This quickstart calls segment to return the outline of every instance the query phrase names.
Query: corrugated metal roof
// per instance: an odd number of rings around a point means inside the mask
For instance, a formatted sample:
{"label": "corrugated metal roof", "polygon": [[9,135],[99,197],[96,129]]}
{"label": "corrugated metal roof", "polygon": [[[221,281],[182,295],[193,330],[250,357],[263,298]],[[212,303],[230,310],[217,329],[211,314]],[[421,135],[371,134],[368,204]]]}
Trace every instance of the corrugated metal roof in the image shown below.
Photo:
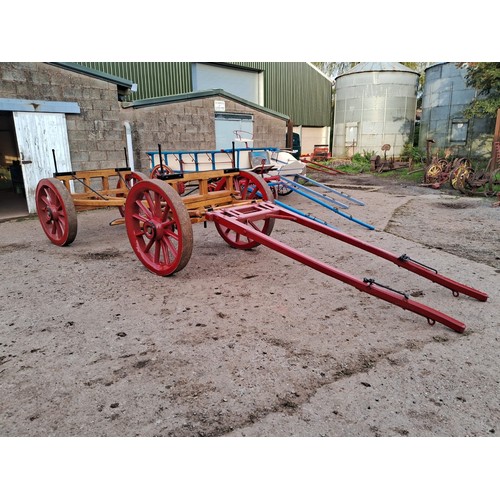
{"label": "corrugated metal roof", "polygon": [[49,62],[48,64],[72,71],[106,81],[115,84],[120,87],[134,90],[137,84],[130,80],[105,72],[95,69],[83,66],[79,64],[75,63],[53,62]]}
{"label": "corrugated metal roof", "polygon": [[209,97],[224,97],[233,100],[254,109],[286,120],[290,118],[285,114],[279,113],[271,109],[263,107],[234,95],[224,91],[223,89],[214,89],[211,90],[187,93],[146,99],[136,100],[125,106],[126,107],[132,107],[136,108],[159,105],[166,104],[173,102],[179,102]]}
{"label": "corrugated metal roof", "polygon": [[381,72],[385,71],[394,72],[407,72],[414,73],[418,75],[419,73],[398,62],[363,62],[358,64],[346,72],[336,78],[337,79],[341,77],[346,75],[359,73],[366,72]]}

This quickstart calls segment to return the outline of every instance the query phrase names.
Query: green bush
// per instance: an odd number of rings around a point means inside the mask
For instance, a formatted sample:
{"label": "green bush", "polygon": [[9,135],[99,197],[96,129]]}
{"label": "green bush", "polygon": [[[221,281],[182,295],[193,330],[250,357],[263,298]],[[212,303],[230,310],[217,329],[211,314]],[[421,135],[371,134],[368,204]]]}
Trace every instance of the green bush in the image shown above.
{"label": "green bush", "polygon": [[419,164],[425,162],[426,158],[426,154],[421,150],[418,147],[414,146],[408,141],[403,147],[401,154],[402,160],[407,159],[411,159],[413,163]]}

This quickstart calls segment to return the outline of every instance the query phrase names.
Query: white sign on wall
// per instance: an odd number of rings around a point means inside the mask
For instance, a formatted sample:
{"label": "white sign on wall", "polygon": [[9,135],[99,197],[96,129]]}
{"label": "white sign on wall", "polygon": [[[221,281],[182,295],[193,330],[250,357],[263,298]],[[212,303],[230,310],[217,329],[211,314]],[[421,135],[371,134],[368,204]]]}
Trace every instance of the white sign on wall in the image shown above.
{"label": "white sign on wall", "polygon": [[217,112],[224,112],[225,110],[225,101],[220,101],[216,100],[215,102],[214,100],[214,110]]}

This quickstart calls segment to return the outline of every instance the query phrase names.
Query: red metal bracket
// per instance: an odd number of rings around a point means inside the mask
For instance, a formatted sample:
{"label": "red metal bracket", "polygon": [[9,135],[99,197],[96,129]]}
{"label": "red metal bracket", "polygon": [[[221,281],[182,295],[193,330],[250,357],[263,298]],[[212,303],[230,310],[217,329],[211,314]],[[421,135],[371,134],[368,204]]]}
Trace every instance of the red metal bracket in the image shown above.
{"label": "red metal bracket", "polygon": [[350,275],[301,252],[255,229],[247,222],[271,218],[282,219],[294,222],[332,237],[382,258],[434,282],[452,290],[455,297],[462,293],[481,301],[486,301],[489,296],[485,293],[452,280],[438,273],[434,270],[410,259],[398,256],[334,229],[293,213],[270,202],[264,202],[255,204],[228,208],[207,213],[206,218],[213,221],[285,255],[318,271],[352,286],[361,291],[387,301],[402,308],[413,312],[426,318],[430,324],[438,322],[460,333],[465,330],[465,324],[441,312],[410,299],[406,295],[379,284],[370,279],[361,279]]}

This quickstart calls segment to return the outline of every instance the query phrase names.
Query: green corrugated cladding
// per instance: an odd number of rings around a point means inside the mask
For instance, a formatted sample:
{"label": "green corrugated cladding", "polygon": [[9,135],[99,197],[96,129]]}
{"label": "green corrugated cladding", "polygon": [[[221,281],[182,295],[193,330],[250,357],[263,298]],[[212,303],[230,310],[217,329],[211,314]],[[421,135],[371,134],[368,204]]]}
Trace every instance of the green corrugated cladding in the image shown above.
{"label": "green corrugated cladding", "polygon": [[[231,62],[232,65],[245,67],[264,72],[264,106],[275,111],[289,116],[294,124],[306,126],[330,126],[331,120],[332,86],[330,81],[308,64],[303,62]],[[138,84],[138,90],[128,100],[137,100],[193,92],[191,62],[80,62],[81,65],[130,80]]]}
{"label": "green corrugated cladding", "polygon": [[132,94],[128,100],[138,100],[192,92],[192,80],[190,63],[180,62],[79,62],[81,65],[130,80],[138,85],[137,91]]}
{"label": "green corrugated cladding", "polygon": [[264,71],[264,93],[265,99],[264,106],[289,116],[294,124],[308,126],[329,126],[331,122],[332,90],[332,84],[314,68],[303,62],[236,62],[232,64]]}

